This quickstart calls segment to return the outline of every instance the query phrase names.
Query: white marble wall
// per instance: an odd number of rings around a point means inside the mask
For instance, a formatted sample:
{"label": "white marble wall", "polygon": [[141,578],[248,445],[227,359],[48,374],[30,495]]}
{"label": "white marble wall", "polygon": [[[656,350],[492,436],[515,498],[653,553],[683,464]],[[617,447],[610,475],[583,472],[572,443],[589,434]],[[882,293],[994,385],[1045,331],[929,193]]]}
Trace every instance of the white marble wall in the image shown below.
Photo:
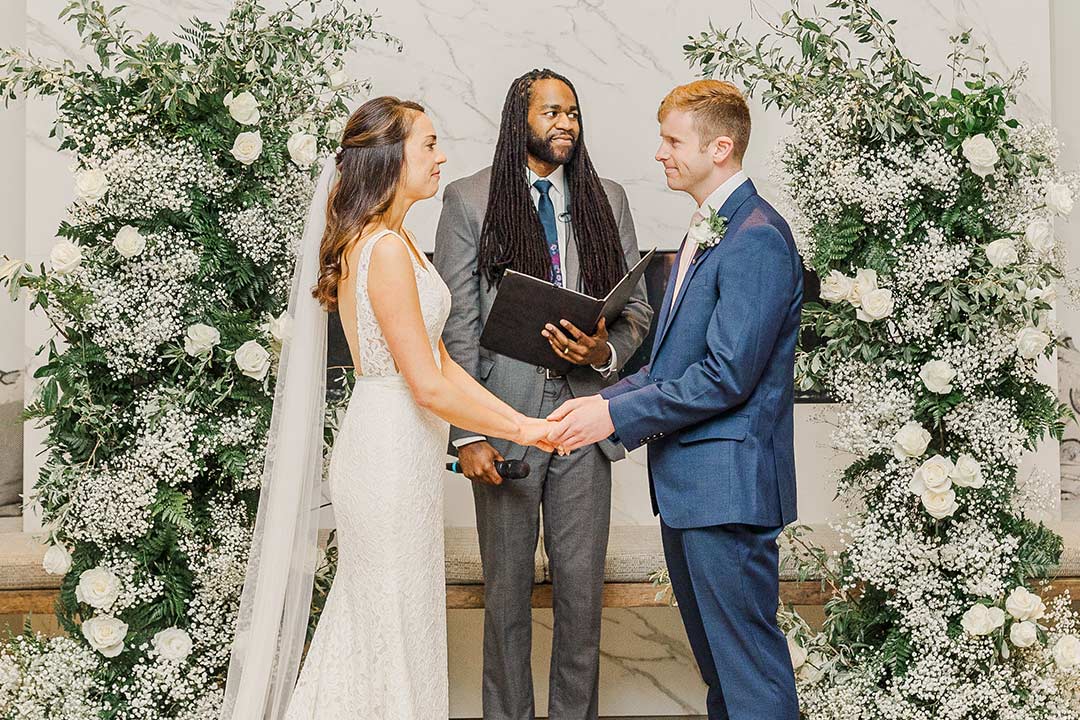
{"label": "white marble wall", "polygon": [[[745,0],[661,0],[652,4],[602,0],[556,0],[543,4],[518,0],[396,0],[383,6],[381,28],[398,36],[406,47],[401,55],[375,46],[345,59],[352,74],[375,78],[375,92],[416,98],[428,107],[450,160],[443,174],[449,181],[489,164],[497,133],[499,112],[509,80],[533,67],[548,66],[570,76],[579,89],[591,154],[602,174],[623,183],[630,197],[642,247],[675,248],[692,202],[666,190],[653,158],[656,141],[655,108],[671,86],[693,79],[680,52],[684,40],[712,23],[723,27],[741,22],[750,37],[763,29]],[[1052,78],[1051,37],[1063,48],[1071,44],[1077,29],[1051,31],[1051,10],[1078,23],[1071,0],[881,0],[875,4],[885,15],[899,18],[897,32],[904,49],[934,75],[943,68],[948,35],[972,26],[1000,67],[1012,69],[1025,60],[1031,68],[1020,111],[1027,117],[1046,118],[1052,109],[1067,138],[1075,139],[1076,99],[1051,103],[1052,94],[1076,89],[1070,73]],[[690,714],[702,712],[703,692],[674,609],[605,612],[601,710],[607,715]],[[0,134],[0,163],[10,174],[11,161],[25,151],[25,256],[36,261],[45,256],[70,193],[69,160],[58,154],[48,135],[52,111],[48,101],[27,102],[25,144],[19,140],[20,130]],[[828,409],[800,406],[796,414],[801,518],[814,523],[835,515],[829,477],[844,461],[828,449]],[[480,612],[459,610],[450,616],[452,698],[454,717],[478,717]],[[0,0],[5,26],[26,7],[26,41],[35,53],[79,57],[75,33],[55,20],[64,0]],[[131,0],[127,16],[131,26],[168,36],[178,20],[196,14],[213,21],[225,15],[227,0]],[[637,453],[615,467],[614,523],[650,523],[643,455]],[[766,172],[765,155],[784,131],[783,119],[754,105],[754,134],[746,165],[766,197],[774,194]],[[538,710],[544,712],[551,613],[536,613],[534,657]],[[447,477],[447,522],[470,526],[474,520],[468,485],[459,477]],[[430,250],[440,205],[437,198],[415,208],[409,223]],[[25,450],[26,477],[35,477],[39,436],[29,432]],[[1057,478],[1056,450],[1049,446],[1031,462]],[[41,322],[27,321],[25,347],[32,352],[46,335]],[[768,18],[787,5],[781,0],[758,0],[756,7]],[[19,203],[0,192],[3,217],[20,217]],[[1075,66],[1076,50],[1054,50],[1060,68]],[[8,315],[0,315],[5,338],[20,332]]]}

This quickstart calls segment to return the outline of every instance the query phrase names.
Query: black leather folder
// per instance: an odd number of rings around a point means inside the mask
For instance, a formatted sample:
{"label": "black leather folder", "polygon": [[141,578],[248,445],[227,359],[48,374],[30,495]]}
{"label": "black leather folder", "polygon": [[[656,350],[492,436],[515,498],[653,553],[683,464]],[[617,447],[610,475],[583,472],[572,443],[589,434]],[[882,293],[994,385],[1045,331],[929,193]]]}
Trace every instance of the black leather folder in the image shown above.
{"label": "black leather folder", "polygon": [[602,300],[508,269],[504,274],[480,339],[481,347],[530,364],[544,367],[559,372],[567,372],[574,364],[556,354],[541,332],[549,322],[569,334],[559,323],[564,318],[584,332],[593,334],[601,317],[606,318],[608,327],[619,317],[655,253],[655,247],[647,253]]}

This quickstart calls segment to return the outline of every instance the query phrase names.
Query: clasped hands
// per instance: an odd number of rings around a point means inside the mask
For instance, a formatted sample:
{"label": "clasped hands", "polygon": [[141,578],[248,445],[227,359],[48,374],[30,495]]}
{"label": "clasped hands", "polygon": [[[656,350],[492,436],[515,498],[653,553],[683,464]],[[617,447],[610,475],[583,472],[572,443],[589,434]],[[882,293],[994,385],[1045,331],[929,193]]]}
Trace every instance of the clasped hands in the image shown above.
{"label": "clasped hands", "polygon": [[569,399],[545,419],[535,418],[525,418],[522,422],[522,444],[533,445],[546,452],[558,452],[563,456],[578,448],[595,443],[614,434],[614,428],[608,408],[609,401],[598,395]]}

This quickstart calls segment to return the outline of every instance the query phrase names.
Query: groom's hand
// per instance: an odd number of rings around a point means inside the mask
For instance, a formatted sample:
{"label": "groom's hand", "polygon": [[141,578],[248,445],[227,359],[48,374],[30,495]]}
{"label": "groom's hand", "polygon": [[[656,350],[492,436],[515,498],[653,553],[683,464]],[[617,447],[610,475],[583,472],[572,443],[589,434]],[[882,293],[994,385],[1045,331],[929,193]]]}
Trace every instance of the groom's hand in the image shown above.
{"label": "groom's hand", "polygon": [[595,443],[612,435],[615,429],[610,416],[608,400],[598,395],[569,400],[546,418],[556,423],[548,438],[549,442],[567,453],[584,446]]}
{"label": "groom's hand", "polygon": [[608,333],[606,329],[606,320],[601,317],[595,334],[591,336],[578,329],[568,320],[561,320],[562,330],[549,322],[542,333],[555,353],[577,365],[589,365],[604,366],[610,361],[611,349],[608,344]]}

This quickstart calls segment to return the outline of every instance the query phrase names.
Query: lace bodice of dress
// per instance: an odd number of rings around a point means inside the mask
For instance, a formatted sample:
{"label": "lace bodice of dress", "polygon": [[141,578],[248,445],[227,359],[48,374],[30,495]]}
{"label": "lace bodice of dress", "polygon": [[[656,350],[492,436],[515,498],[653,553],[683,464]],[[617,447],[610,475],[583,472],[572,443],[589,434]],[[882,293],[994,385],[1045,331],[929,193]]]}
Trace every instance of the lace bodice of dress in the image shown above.
{"label": "lace bodice of dress", "polygon": [[369,239],[361,250],[357,271],[356,303],[357,311],[357,336],[359,357],[361,365],[358,377],[394,376],[399,374],[387,343],[373,311],[368,290],[368,275],[372,250],[377,242],[385,235],[392,235],[405,245],[413,265],[415,279],[425,326],[436,364],[442,366],[437,344],[450,311],[451,296],[447,287],[433,267],[427,261],[422,265],[404,238],[390,230],[382,230]]}

